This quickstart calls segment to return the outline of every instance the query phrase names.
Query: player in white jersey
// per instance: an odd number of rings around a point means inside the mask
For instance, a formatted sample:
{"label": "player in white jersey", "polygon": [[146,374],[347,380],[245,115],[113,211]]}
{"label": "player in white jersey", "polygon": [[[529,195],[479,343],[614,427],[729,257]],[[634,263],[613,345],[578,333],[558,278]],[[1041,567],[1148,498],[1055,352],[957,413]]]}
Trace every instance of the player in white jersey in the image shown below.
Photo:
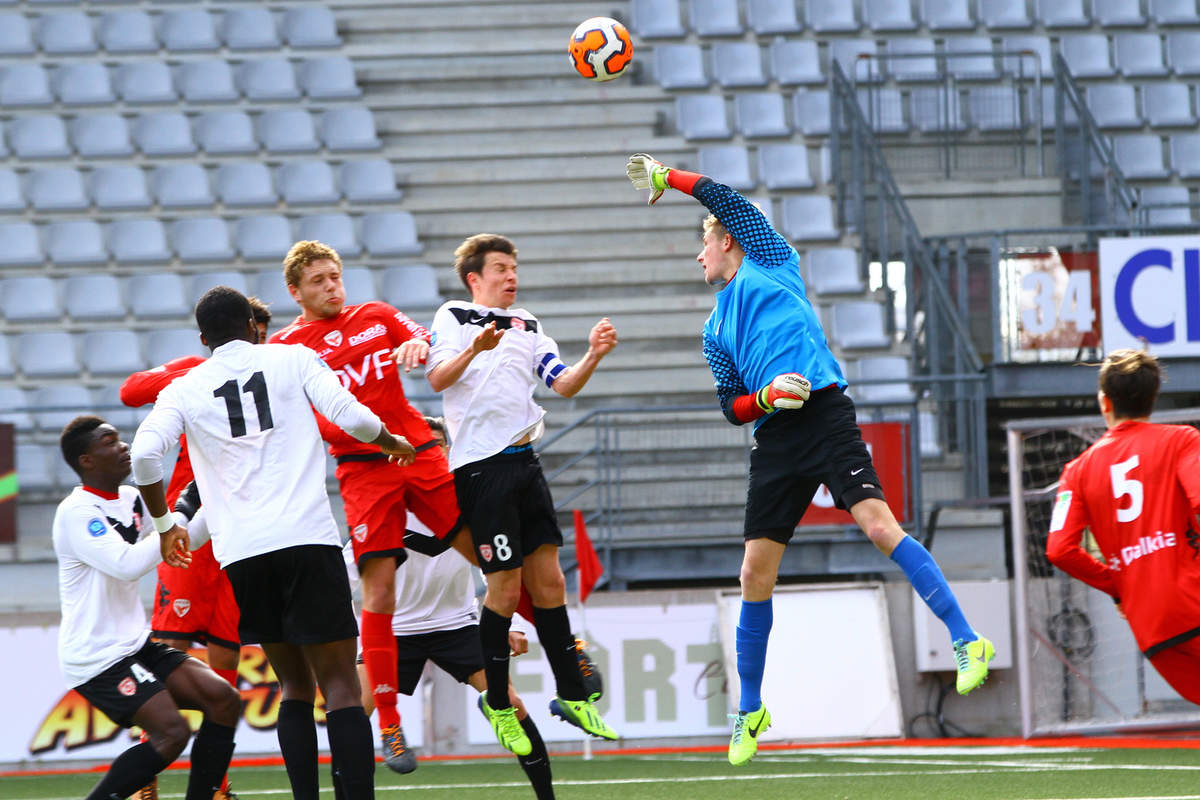
{"label": "player in white jersey", "polygon": [[501,744],[521,756],[532,747],[508,699],[508,632],[523,583],[532,598],[534,623],[556,679],[557,695],[550,705],[553,714],[595,736],[616,740],[618,734],[600,717],[583,682],[566,608],[565,580],[557,555],[563,541],[546,481],[531,443],[542,434],[544,411],[532,398],[538,382],[567,398],[580,392],[602,359],[617,343],[616,330],[606,317],[590,330],[588,352],[570,368],[560,360],[556,344],[528,311],[516,307],[517,266],[515,245],[502,235],[479,234],[466,239],[455,251],[456,271],[471,294],[471,302],[450,301],[435,313],[425,375],[435,391],[443,392],[444,409],[452,443],[450,456],[462,518],[470,529],[479,563],[488,584],[479,626],[488,688],[484,709]]}
{"label": "player in white jersey", "polygon": [[371,442],[403,464],[411,463],[415,451],[407,441],[390,433],[370,410],[356,401],[312,350],[281,345],[258,345],[251,308],[244,295],[220,285],[202,296],[194,311],[203,343],[213,351],[211,357],[163,390],[132,443],[134,475],[161,537],[162,556],[170,563],[186,562],[176,543],[187,542],[187,532],[170,524],[162,484],[162,457],[181,434],[186,433],[200,496],[204,499],[215,557],[229,576],[241,614],[239,634],[243,643],[260,642],[278,678],[283,692],[276,730],[296,800],[318,800],[317,753],[313,706],[318,685],[325,697],[329,747],[342,766],[340,777],[348,799],[374,798],[374,760],[371,727],[362,709],[354,663],[358,631],[340,551],[340,539],[325,490],[324,452],[312,408],[362,442]]}
{"label": "player in white jersey", "polygon": [[59,661],[68,684],[121,727],[140,726],[149,738],[120,754],[87,800],[123,799],[144,786],[181,754],[192,733],[179,708],[199,709],[205,714],[191,752],[191,771],[185,800],[209,800],[218,792],[232,755],[241,702],[237,691],[202,662],[161,643],[150,641],[148,622],[138,589],[138,580],[161,563],[158,536],[147,536],[155,529],[135,488],[121,483],[130,473],[129,446],[120,440],[117,429],[97,416],[80,416],[67,424],[59,438],[63,457],[83,481],[59,505],[53,521],[53,543],[59,563],[59,585],[62,613],[59,637]]}

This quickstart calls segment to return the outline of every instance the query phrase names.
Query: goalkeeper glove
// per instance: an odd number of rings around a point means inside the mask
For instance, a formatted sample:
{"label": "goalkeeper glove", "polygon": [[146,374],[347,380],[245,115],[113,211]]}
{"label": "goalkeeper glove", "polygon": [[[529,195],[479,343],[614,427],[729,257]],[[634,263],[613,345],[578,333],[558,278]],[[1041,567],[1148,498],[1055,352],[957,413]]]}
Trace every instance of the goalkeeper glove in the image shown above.
{"label": "goalkeeper glove", "polygon": [[184,515],[189,522],[192,519],[201,506],[201,502],[197,485],[193,479],[185,488],[177,499],[173,510]]}
{"label": "goalkeeper glove", "polygon": [[651,193],[648,199],[648,205],[653,205],[662,195],[667,187],[667,175],[672,170],[656,160],[652,156],[642,153],[631,155],[626,166],[627,175],[636,189],[650,189]]}
{"label": "goalkeeper glove", "polygon": [[811,384],[804,376],[796,373],[786,373],[775,377],[772,381],[757,392],[755,396],[757,405],[764,411],[769,413],[781,409],[800,409],[810,396]]}

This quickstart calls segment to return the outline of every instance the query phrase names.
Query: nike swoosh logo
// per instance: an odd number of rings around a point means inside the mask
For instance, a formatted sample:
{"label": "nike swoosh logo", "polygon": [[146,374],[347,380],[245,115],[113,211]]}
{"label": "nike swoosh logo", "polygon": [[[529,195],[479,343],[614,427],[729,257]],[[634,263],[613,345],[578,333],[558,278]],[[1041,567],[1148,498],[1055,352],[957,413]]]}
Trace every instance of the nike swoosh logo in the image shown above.
{"label": "nike swoosh logo", "polygon": [[759,725],[754,727],[749,728],[748,732],[751,737],[756,738],[762,725],[762,719],[760,718]]}
{"label": "nike swoosh logo", "polygon": [[979,663],[986,664],[987,662],[986,654],[982,654],[976,657],[976,659]]}
{"label": "nike swoosh logo", "polygon": [[858,469],[850,471],[850,476],[855,476],[860,473],[864,471],[865,468],[858,468]]}

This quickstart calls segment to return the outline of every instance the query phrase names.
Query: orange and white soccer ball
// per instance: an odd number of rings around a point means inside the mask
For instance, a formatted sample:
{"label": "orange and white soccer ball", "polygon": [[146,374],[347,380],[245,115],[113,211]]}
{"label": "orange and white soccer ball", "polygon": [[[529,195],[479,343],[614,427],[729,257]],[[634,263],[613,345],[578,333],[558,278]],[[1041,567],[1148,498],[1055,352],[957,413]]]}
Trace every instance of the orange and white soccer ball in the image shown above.
{"label": "orange and white soccer ball", "polygon": [[633,44],[628,31],[622,23],[608,17],[592,17],[580,23],[572,34],[569,45],[569,53],[573,67],[583,76],[596,81],[609,81],[619,76],[633,60]]}

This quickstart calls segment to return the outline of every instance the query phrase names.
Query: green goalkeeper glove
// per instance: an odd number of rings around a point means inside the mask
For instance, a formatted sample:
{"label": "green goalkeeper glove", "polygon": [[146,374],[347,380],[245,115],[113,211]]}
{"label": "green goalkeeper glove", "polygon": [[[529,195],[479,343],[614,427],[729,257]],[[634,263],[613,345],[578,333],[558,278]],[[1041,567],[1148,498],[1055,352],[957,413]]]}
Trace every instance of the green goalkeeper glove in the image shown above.
{"label": "green goalkeeper glove", "polygon": [[668,186],[666,178],[671,169],[647,154],[639,153],[629,157],[626,168],[627,174],[636,189],[650,189],[651,193],[648,199],[648,205],[653,205],[662,195]]}
{"label": "green goalkeeper glove", "polygon": [[756,403],[763,411],[770,412],[781,409],[800,409],[810,396],[811,384],[804,376],[796,373],[786,373],[778,376],[756,393]]}

